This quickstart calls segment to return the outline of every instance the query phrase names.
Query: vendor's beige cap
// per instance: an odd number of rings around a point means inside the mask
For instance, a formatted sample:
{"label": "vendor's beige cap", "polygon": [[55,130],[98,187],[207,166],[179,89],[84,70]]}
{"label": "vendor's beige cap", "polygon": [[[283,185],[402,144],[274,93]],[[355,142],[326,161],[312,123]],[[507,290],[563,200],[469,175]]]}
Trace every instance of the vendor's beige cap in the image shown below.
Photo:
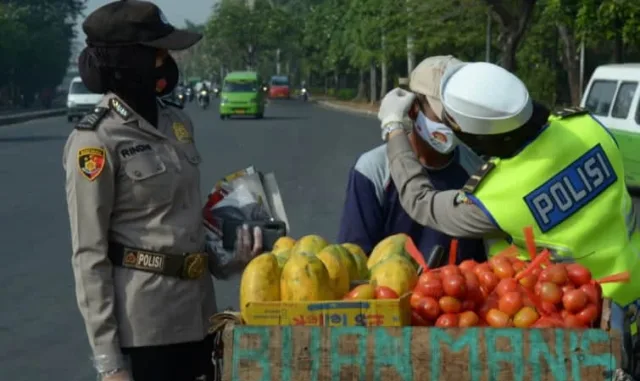
{"label": "vendor's beige cap", "polygon": [[445,56],[435,56],[427,58],[420,63],[411,73],[409,88],[415,93],[422,94],[426,96],[430,106],[439,118],[442,119],[443,111],[443,107],[440,95],[440,86],[441,80],[446,70],[454,66],[462,65],[461,61],[450,55]]}

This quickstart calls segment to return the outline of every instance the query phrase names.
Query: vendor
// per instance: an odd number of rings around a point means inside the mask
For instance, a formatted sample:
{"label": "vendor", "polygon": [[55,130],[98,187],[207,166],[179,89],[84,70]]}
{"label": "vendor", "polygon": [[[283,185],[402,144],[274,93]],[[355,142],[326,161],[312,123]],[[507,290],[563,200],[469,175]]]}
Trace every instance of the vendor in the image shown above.
{"label": "vendor", "polygon": [[[420,251],[426,255],[431,252],[434,245],[440,245],[447,249],[452,237],[422,225],[411,218],[403,209],[399,201],[397,188],[391,180],[385,145],[381,145],[361,155],[350,171],[338,242],[358,244],[365,252],[370,253],[376,244],[388,236],[399,233],[405,233],[412,237]],[[406,132],[411,151],[420,159],[420,170],[425,171],[432,180],[435,187],[440,190],[460,189],[483,162],[464,145],[458,145],[455,136],[439,119],[442,109],[439,93],[439,81],[433,81],[432,78],[440,78],[447,67],[462,63],[452,56],[430,57],[420,63],[412,73],[409,86],[411,90],[418,95],[411,118],[398,126],[398,132]],[[486,258],[482,239],[462,239],[459,244],[458,259],[474,259],[483,262]]]}
{"label": "vendor", "polygon": [[415,102],[415,94],[396,88],[383,98],[379,117],[382,122],[383,136],[387,138],[387,151],[391,175],[399,191],[400,202],[409,215],[420,224],[455,237],[481,238],[497,236],[505,237],[524,250],[526,246],[522,228],[532,225],[538,245],[550,249],[555,260],[572,260],[584,265],[598,278],[626,271],[631,274],[629,283],[611,283],[603,285],[603,293],[632,313],[640,296],[640,241],[632,199],[626,188],[622,156],[616,141],[608,131],[584,109],[568,109],[551,117],[548,108],[532,100],[524,83],[514,75],[499,66],[487,63],[470,63],[450,68],[440,80],[432,76],[434,82],[441,81],[440,90],[443,107],[439,116],[455,133],[458,138],[479,154],[494,157],[460,190],[439,190],[436,181],[416,157],[411,142],[401,130],[402,122]]}

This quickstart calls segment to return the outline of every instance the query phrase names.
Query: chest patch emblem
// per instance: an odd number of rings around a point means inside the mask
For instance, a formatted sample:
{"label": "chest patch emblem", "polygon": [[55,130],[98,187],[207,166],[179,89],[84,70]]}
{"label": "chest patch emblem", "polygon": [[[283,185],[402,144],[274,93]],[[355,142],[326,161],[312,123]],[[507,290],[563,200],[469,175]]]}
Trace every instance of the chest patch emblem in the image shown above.
{"label": "chest patch emblem", "polygon": [[598,196],[618,180],[612,165],[600,144],[598,144],[539,187],[524,197],[524,200],[534,217],[542,232],[547,232],[565,221]]}
{"label": "chest patch emblem", "polygon": [[95,147],[86,147],[88,148],[83,148],[78,151],[78,164],[80,172],[84,177],[90,181],[92,181],[99,177],[103,170],[105,165],[106,159],[105,151],[103,149]]}
{"label": "chest patch emblem", "polygon": [[173,131],[175,136],[178,141],[183,142],[190,142],[192,139],[190,134],[186,128],[183,123],[175,122],[174,122],[172,126]]}

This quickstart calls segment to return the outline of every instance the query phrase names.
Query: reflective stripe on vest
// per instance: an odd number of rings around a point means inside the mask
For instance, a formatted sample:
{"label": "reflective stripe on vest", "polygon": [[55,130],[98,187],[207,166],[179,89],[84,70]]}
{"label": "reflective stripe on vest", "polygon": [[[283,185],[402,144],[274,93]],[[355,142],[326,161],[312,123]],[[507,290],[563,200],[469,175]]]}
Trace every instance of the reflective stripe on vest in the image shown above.
{"label": "reflective stripe on vest", "polygon": [[[558,120],[552,120],[536,139],[513,158],[492,160],[496,166],[483,180],[470,197],[510,236],[517,247],[526,248],[522,228],[533,225],[537,246],[551,249],[556,260],[578,262],[590,269],[595,279],[629,270],[631,277],[630,283],[603,284],[603,293],[624,307],[640,297],[640,234],[636,228],[635,214],[631,197],[626,189],[621,155],[614,140],[604,128],[589,115],[581,115]],[[558,142],[562,142],[562,148],[558,149]]]}

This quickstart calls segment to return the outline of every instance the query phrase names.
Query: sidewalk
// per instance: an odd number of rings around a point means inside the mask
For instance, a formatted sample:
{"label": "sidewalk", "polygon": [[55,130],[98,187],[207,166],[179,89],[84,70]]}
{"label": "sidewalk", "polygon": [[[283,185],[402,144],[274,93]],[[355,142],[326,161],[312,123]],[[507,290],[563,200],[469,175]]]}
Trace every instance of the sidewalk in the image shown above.
{"label": "sidewalk", "polygon": [[324,107],[325,107],[341,111],[355,113],[368,116],[375,117],[377,116],[379,105],[377,102],[373,104],[366,102],[347,101],[339,100],[327,97],[319,97],[315,99],[317,103]]}

